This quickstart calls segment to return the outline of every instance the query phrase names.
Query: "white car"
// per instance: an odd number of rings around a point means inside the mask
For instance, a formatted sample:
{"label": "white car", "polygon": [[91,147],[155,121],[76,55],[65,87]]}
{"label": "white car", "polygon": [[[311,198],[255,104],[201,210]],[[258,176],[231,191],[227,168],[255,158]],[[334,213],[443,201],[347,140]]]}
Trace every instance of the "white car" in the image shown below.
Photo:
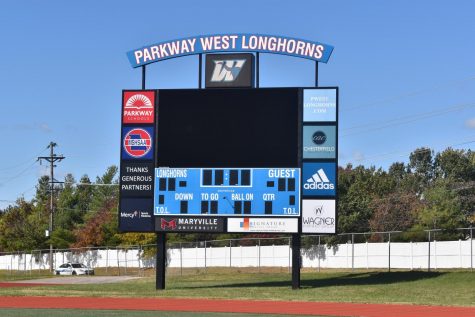
{"label": "white car", "polygon": [[55,275],[94,275],[94,269],[88,267],[83,264],[77,263],[66,263],[61,265],[54,271]]}

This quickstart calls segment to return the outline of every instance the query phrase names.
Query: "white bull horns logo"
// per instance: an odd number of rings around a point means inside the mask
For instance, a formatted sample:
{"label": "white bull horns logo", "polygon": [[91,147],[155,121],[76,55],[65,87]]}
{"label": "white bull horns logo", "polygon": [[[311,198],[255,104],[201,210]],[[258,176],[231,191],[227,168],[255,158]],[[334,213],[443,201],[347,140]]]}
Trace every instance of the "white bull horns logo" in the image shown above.
{"label": "white bull horns logo", "polygon": [[242,68],[246,61],[245,59],[239,59],[235,60],[214,60],[215,65],[210,81],[213,82],[233,82],[238,76],[242,69]]}

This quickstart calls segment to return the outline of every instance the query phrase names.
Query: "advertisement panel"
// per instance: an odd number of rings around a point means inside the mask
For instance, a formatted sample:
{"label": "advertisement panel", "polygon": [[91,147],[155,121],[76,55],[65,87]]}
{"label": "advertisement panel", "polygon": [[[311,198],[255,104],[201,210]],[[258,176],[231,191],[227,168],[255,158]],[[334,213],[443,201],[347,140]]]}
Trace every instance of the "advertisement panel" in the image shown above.
{"label": "advertisement panel", "polygon": [[304,199],[302,202],[302,233],[336,233],[336,200],[308,200]]}
{"label": "advertisement panel", "polygon": [[122,127],[122,159],[153,159],[153,127]]}
{"label": "advertisement panel", "polygon": [[160,216],[155,218],[155,231],[160,232],[197,232],[216,233],[220,233],[225,232],[225,218],[219,217],[191,217],[183,216],[185,217],[175,216]]}
{"label": "advertisement panel", "polygon": [[303,94],[303,116],[304,122],[336,122],[337,116],[336,106],[337,102],[337,90],[333,88],[327,89],[304,89]]}
{"label": "advertisement panel", "polygon": [[136,162],[124,161],[121,163],[120,178],[120,193],[121,197],[153,197],[153,186],[154,166],[154,162]]}
{"label": "advertisement panel", "polygon": [[296,216],[300,215],[299,203],[300,199],[300,169],[296,168],[279,169],[275,168],[190,168],[176,169],[172,168],[156,168],[155,173],[154,215],[209,215],[226,216],[233,215],[274,216]]}
{"label": "advertisement panel", "polygon": [[250,88],[254,86],[254,54],[206,54],[205,79],[205,88],[212,88],[235,87]]}
{"label": "advertisement panel", "polygon": [[318,163],[320,162],[310,163],[304,162],[303,165],[302,182],[303,180],[303,196],[336,196],[336,163]]}
{"label": "advertisement panel", "polygon": [[298,218],[228,218],[227,231],[231,233],[259,233],[298,233]]}
{"label": "advertisement panel", "polygon": [[150,123],[154,123],[154,119],[155,115],[154,113],[155,97],[155,91],[123,91],[122,124],[133,124]]}
{"label": "advertisement panel", "polygon": [[120,198],[119,226],[120,231],[131,232],[154,232],[153,213],[153,201],[150,199],[124,198]]}
{"label": "advertisement panel", "polygon": [[312,158],[327,158],[336,159],[336,126],[303,126],[303,159]]}

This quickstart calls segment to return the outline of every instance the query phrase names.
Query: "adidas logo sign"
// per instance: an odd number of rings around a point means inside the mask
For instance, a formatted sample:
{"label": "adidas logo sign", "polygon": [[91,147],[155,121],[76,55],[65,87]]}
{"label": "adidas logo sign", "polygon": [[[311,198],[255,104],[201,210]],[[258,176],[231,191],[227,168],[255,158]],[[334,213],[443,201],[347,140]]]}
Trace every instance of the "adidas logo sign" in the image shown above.
{"label": "adidas logo sign", "polygon": [[334,184],[330,182],[323,169],[319,169],[312,177],[308,179],[306,183],[303,185],[304,189],[325,190],[333,190],[334,188]]}

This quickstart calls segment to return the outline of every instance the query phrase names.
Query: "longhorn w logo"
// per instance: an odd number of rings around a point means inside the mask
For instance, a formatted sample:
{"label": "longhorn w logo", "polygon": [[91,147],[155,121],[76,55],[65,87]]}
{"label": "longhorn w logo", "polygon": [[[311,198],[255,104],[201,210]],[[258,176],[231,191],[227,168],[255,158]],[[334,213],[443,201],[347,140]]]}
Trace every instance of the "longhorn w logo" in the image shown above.
{"label": "longhorn w logo", "polygon": [[242,68],[246,61],[245,59],[239,59],[235,60],[214,60],[215,65],[210,81],[213,82],[233,82],[238,76]]}

